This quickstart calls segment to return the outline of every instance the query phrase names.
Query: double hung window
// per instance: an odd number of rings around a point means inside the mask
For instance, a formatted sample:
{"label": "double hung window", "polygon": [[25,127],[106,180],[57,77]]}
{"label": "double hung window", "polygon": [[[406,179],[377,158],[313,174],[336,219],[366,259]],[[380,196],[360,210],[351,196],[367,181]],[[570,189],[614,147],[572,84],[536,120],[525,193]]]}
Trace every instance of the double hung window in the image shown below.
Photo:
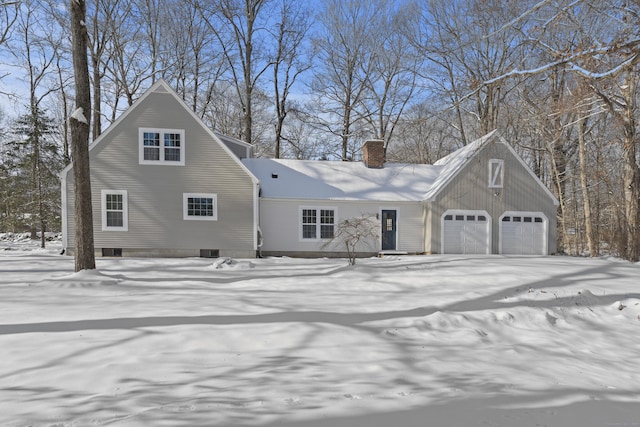
{"label": "double hung window", "polygon": [[127,190],[101,190],[102,208],[102,231],[128,231],[128,209]]}
{"label": "double hung window", "polygon": [[336,215],[335,213],[335,209],[329,208],[305,208],[300,209],[301,219],[301,239],[305,240],[332,239],[334,236]]}
{"label": "double hung window", "polygon": [[139,164],[185,165],[185,161],[184,157],[185,151],[185,134],[184,130],[163,129],[139,128]]}

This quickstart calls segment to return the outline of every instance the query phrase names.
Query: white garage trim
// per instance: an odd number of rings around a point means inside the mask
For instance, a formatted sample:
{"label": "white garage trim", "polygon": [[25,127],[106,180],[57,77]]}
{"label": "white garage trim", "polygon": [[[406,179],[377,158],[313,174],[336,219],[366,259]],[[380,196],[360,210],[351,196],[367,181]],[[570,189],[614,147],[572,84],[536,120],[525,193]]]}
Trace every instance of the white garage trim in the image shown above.
{"label": "white garage trim", "polygon": [[[491,254],[492,219],[488,212],[483,210],[446,210],[441,218],[441,253],[484,254]],[[460,240],[455,242],[451,241],[452,236],[447,236],[447,227],[454,227],[453,231],[457,233]],[[452,252],[450,250],[451,243],[459,244],[459,249]]]}
{"label": "white garage trim", "polygon": [[[548,218],[541,212],[519,211],[508,211],[503,213],[499,220],[499,254],[539,255],[548,255]],[[504,221],[507,216],[510,221]],[[507,239],[512,239],[508,242],[507,243]]]}

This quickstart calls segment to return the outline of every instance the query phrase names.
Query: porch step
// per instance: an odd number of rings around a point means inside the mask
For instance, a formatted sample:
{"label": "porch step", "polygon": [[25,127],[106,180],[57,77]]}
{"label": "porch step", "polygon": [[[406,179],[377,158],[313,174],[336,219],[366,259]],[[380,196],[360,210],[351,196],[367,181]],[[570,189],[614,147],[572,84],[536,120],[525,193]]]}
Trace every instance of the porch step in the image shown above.
{"label": "porch step", "polygon": [[384,250],[379,252],[378,253],[378,257],[383,257],[387,255],[408,255],[408,252],[404,251],[392,250]]}

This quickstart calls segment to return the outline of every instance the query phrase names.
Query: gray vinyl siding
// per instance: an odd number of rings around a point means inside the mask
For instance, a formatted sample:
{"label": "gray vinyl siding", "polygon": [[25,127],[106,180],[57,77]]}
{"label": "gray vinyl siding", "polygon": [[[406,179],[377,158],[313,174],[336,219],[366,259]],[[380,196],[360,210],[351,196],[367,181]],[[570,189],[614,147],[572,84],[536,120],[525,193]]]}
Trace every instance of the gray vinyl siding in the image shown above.
{"label": "gray vinyl siding", "polygon": [[[220,249],[222,253],[249,253],[255,250],[254,209],[254,184],[250,175],[194,118],[171,94],[154,92],[150,94],[130,110],[126,118],[109,129],[104,139],[90,151],[92,195],[95,246],[97,251],[101,248],[125,248],[181,251],[205,249]],[[185,129],[185,165],[139,165],[138,132],[139,128]],[[128,231],[102,231],[101,190],[128,190]],[[183,216],[183,193],[212,193],[217,195],[217,221],[184,221]],[[69,247],[73,247],[73,202],[70,201],[68,212]],[[73,193],[72,172],[68,176],[68,195]]]}
{"label": "gray vinyl siding", "polygon": [[66,244],[66,249],[73,248],[74,246],[75,225],[74,220],[74,182],[73,169],[67,171],[66,176],[66,182],[63,188],[62,200],[64,205],[63,212],[64,218],[62,219],[63,223],[63,238]]}
{"label": "gray vinyl siding", "polygon": [[[423,203],[393,202],[342,201],[328,200],[290,200],[261,198],[260,203],[260,222],[264,240],[262,251],[266,253],[286,253],[293,254],[316,253],[322,252],[327,253],[341,251],[341,247],[334,245],[325,245],[325,241],[309,241],[300,239],[300,230],[301,224],[300,211],[301,207],[310,208],[332,208],[336,210],[336,224],[341,220],[360,216],[364,214],[379,214],[382,209],[397,209],[398,244],[397,250],[412,253],[424,253],[424,214]],[[380,250],[380,239],[367,246],[367,251],[376,252]]]}
{"label": "gray vinyl siding", "polygon": [[[437,253],[441,252],[441,218],[445,211],[450,209],[471,210],[485,210],[492,218],[492,253],[499,254],[499,219],[505,211],[521,211],[542,212],[548,218],[548,253],[556,253],[556,208],[548,194],[533,178],[530,173],[508,149],[503,143],[488,143],[449,183],[438,195],[435,201],[429,204],[427,240],[426,244],[428,252]],[[504,159],[504,188],[489,188],[489,159]]]}

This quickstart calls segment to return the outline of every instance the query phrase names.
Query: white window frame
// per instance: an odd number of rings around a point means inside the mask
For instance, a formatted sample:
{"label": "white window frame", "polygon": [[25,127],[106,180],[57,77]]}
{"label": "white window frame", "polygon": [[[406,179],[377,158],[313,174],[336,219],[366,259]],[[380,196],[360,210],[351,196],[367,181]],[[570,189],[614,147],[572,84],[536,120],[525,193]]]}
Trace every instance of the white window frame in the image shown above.
{"label": "white window frame", "polygon": [[489,179],[488,183],[489,188],[503,188],[504,184],[504,159],[489,159]]}
{"label": "white window frame", "polygon": [[[338,222],[338,208],[331,206],[300,206],[298,211],[299,231],[299,241],[304,242],[310,242],[329,241],[333,238],[322,238],[321,235],[322,222],[321,221],[321,211],[326,210],[333,211],[333,235],[335,236],[336,227]],[[303,231],[303,210],[312,210],[316,211],[316,238],[305,238]]]}
{"label": "white window frame", "polygon": [[[217,221],[217,209],[218,205],[217,200],[217,194],[209,193],[183,193],[183,219],[186,221]],[[188,214],[188,198],[203,198],[212,199],[213,209],[213,216],[196,216]]]}
{"label": "white window frame", "polygon": [[[147,128],[146,128],[139,128],[139,164],[150,165],[162,165],[185,166],[185,131],[182,129]],[[144,160],[144,133],[159,133],[159,160]],[[165,160],[165,151],[164,140],[166,134],[180,134],[180,161],[169,160]]]}
{"label": "white window frame", "polygon": [[[102,227],[102,231],[128,231],[128,195],[127,190],[101,190],[101,209]],[[122,200],[123,226],[107,226],[107,195],[122,195]]]}

